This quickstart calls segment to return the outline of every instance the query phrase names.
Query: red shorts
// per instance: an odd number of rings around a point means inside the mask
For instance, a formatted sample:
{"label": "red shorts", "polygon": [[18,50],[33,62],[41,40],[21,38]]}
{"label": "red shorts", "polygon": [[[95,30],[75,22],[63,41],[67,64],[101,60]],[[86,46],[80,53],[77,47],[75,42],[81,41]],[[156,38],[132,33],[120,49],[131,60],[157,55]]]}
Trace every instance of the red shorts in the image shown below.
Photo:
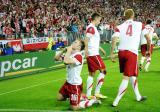
{"label": "red shorts", "polygon": [[134,53],[130,52],[132,51],[125,50],[123,51],[119,51],[118,54],[119,60],[120,72],[124,74],[124,75],[129,77],[132,76],[138,76],[138,56]]}
{"label": "red shorts", "polygon": [[83,87],[82,85],[72,85],[67,82],[65,82],[65,83],[61,88],[59,92],[59,93],[63,95],[64,98],[69,98],[70,100],[70,104],[76,106],[80,103],[80,99]]}
{"label": "red shorts", "polygon": [[[147,44],[143,44],[142,46],[141,44],[141,52],[142,56],[146,57],[144,56],[146,56],[147,48]],[[150,51],[152,55],[154,45],[152,43],[151,48],[150,50],[152,51]]]}
{"label": "red shorts", "polygon": [[95,72],[96,70],[105,69],[106,68],[104,63],[101,57],[99,56],[101,55],[97,55],[95,56],[91,56],[87,57],[87,61],[88,67],[89,72]]}

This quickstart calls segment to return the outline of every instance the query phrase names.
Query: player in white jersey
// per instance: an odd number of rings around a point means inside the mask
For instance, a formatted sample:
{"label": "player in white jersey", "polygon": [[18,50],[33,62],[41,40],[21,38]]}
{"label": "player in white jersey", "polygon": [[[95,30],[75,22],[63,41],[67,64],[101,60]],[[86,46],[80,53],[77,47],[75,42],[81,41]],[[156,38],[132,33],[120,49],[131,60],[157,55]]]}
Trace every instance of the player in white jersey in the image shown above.
{"label": "player in white jersey", "polygon": [[[82,88],[83,90],[82,84],[82,80],[81,76],[80,76],[83,64],[83,58],[81,52],[83,49],[84,51],[85,46],[84,42],[81,40],[76,40],[76,41],[72,43],[72,45],[67,48],[67,51],[65,50],[55,56],[55,59],[58,60],[63,60],[64,58],[64,63],[66,64],[67,74],[66,82],[65,83],[61,88],[59,91],[58,99],[59,101],[63,101],[67,99],[65,98],[69,98],[72,111],[73,110],[77,110],[83,108],[89,107],[93,105],[95,103],[100,103],[100,101],[95,98],[97,97],[93,97],[91,98],[93,99],[89,100],[82,95]],[[66,51],[65,56],[63,57],[60,56]]]}
{"label": "player in white jersey", "polygon": [[[134,12],[132,9],[128,9],[124,12],[124,16],[126,20],[124,23],[118,26],[117,27],[114,34],[112,36],[112,41],[111,58],[112,61],[115,61],[114,58],[115,57],[114,52],[113,54],[115,48],[117,39],[119,38],[119,45],[118,50],[119,48],[118,56],[119,60],[120,72],[123,73],[123,78],[119,88],[118,94],[113,103],[114,108],[116,106],[117,106],[120,100],[125,93],[127,89],[129,80],[130,79],[134,92],[136,96],[136,100],[138,101],[142,101],[146,99],[146,97],[142,96],[141,95],[138,89],[138,84],[137,80],[138,72],[138,50],[140,42],[140,37],[143,26],[141,22],[133,21],[134,17]],[[147,35],[146,37],[148,46],[150,46],[150,39]]]}
{"label": "player in white jersey", "polygon": [[91,92],[92,92],[93,84],[93,78],[95,74],[95,73],[98,69],[100,72],[99,76],[97,78],[97,82],[95,90],[95,96],[99,98],[107,98],[107,97],[101,94],[100,93],[100,89],[103,84],[105,75],[106,75],[106,68],[104,63],[100,55],[99,54],[99,49],[101,50],[104,55],[105,55],[105,51],[100,47],[100,35],[96,27],[100,23],[101,17],[99,14],[95,13],[91,15],[92,20],[91,23],[87,26],[86,33],[85,46],[86,44],[85,53],[87,60],[88,69],[89,73],[87,81],[87,96],[88,98],[92,97]]}
{"label": "player in white jersey", "polygon": [[148,72],[148,70],[151,60],[151,55],[146,55],[147,53],[147,41],[145,36],[147,33],[150,38],[151,42],[150,54],[152,54],[153,50],[153,46],[154,46],[152,39],[155,38],[158,40],[158,37],[156,33],[154,33],[154,30],[152,26],[151,27],[152,21],[150,19],[146,21],[146,25],[142,32],[142,33],[141,37],[142,35],[141,42],[141,53],[142,55],[140,63],[139,69],[142,70],[144,61],[146,60],[146,64],[144,68],[145,71]]}

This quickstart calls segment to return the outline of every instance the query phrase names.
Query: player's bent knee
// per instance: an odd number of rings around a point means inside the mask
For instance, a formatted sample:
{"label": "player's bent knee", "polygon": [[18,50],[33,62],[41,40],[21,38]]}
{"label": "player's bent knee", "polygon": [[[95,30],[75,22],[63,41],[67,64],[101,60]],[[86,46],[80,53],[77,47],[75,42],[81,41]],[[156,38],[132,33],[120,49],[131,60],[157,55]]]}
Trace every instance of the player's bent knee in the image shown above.
{"label": "player's bent knee", "polygon": [[101,70],[101,74],[102,72],[105,76],[107,73],[107,71],[105,70]]}
{"label": "player's bent knee", "polygon": [[79,106],[77,106],[71,105],[71,110],[75,111],[80,109]]}
{"label": "player's bent knee", "polygon": [[130,79],[130,77],[123,75],[123,79],[128,80]]}
{"label": "player's bent knee", "polygon": [[89,75],[93,77],[95,76],[95,72],[90,72]]}
{"label": "player's bent knee", "polygon": [[65,99],[62,94],[59,93],[57,99],[59,101],[64,101]]}

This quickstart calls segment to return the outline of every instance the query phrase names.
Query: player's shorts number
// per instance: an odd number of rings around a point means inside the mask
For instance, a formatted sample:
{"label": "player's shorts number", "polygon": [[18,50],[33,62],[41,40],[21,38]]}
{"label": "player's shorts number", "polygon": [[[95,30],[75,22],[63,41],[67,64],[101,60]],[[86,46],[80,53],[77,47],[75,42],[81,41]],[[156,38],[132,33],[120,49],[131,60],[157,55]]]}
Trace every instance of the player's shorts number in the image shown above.
{"label": "player's shorts number", "polygon": [[71,94],[71,100],[73,101],[77,101],[78,99],[78,98],[77,94]]}

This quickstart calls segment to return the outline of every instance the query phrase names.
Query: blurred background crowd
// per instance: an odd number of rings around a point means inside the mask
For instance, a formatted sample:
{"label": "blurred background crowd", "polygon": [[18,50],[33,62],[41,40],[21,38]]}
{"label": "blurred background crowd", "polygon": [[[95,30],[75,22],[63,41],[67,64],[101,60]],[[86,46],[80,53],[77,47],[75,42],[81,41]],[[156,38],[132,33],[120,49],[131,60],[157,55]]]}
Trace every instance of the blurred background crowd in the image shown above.
{"label": "blurred background crowd", "polygon": [[[90,23],[91,19],[91,15],[93,12],[97,12],[101,14],[103,18],[102,19],[100,24],[98,28],[101,35],[106,37],[109,33],[109,37],[110,37],[116,25],[121,23],[123,20],[123,13],[125,9],[129,8],[133,8],[136,13],[136,20],[144,22],[149,18],[153,20],[153,24],[154,28],[160,28],[160,4],[159,0],[0,0],[0,39],[11,39],[37,37],[63,37],[65,36],[70,37],[70,42],[72,42],[73,38],[83,38],[85,33],[86,26]],[[108,37],[107,38],[109,41]]]}

